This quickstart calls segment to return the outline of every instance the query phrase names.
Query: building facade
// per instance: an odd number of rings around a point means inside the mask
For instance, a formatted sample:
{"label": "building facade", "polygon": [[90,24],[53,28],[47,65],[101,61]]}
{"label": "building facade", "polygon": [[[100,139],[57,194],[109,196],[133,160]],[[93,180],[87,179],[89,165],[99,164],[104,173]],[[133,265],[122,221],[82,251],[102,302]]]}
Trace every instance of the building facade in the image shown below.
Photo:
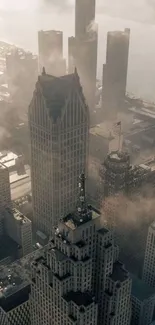
{"label": "building facade", "polygon": [[95,12],[96,0],[86,0],[84,1],[80,0],[76,0],[75,7],[75,36],[76,38],[80,38],[84,36],[83,35],[87,33],[89,27],[95,20]]}
{"label": "building facade", "polygon": [[6,209],[5,214],[5,222],[4,220],[6,234],[15,242],[20,246],[20,257],[22,257],[31,253],[32,251],[32,225],[31,221],[18,210],[15,208],[11,208],[13,209]]}
{"label": "building facade", "polygon": [[54,30],[46,31],[42,30],[38,32],[38,38],[39,58],[39,69],[41,74],[43,67],[46,69],[47,73],[58,77],[66,74],[66,62],[63,58],[63,32]]}
{"label": "building facade", "polygon": [[150,226],[148,230],[148,234],[147,238],[145,254],[144,261],[143,270],[143,274],[142,278],[145,283],[152,287],[155,287],[155,276],[154,272],[155,260],[155,222],[153,222]]}
{"label": "building facade", "polygon": [[146,284],[141,280],[135,276],[131,274],[132,282],[132,292],[131,296],[132,306],[132,312],[131,325],[150,325],[152,321],[154,313],[155,301],[155,292],[154,288],[151,287]]}
{"label": "building facade", "polygon": [[0,164],[0,238],[3,234],[4,230],[4,212],[7,207],[11,208],[11,197],[10,186],[9,175],[9,171],[7,167],[1,163]]}
{"label": "building facade", "polygon": [[32,188],[33,214],[33,221],[36,228],[49,235],[53,232],[53,226],[57,225],[59,218],[66,213],[73,210],[76,206],[78,190],[78,181],[79,175],[82,170],[87,172],[88,144],[89,132],[89,111],[85,101],[77,72],[76,73],[58,78],[44,74],[39,77],[33,97],[29,109],[29,122],[31,142],[31,170]]}
{"label": "building facade", "polygon": [[123,32],[121,31],[108,32],[107,37],[107,45],[106,62],[103,66],[103,82],[102,104],[103,108],[106,118],[114,119],[118,117],[117,116],[118,111],[122,110],[125,99],[127,79],[128,62],[129,48],[130,30],[126,28]]}
{"label": "building facade", "polygon": [[118,260],[118,248],[115,244],[111,232],[104,228],[102,228],[99,211],[86,204],[85,195],[84,175],[82,173],[79,185],[79,198],[76,211],[61,219],[53,237],[43,255],[37,259],[32,264],[32,288],[31,293],[32,315],[32,325],[39,325],[41,322],[48,325],[56,324],[59,325],[87,324],[92,325],[102,324],[109,325],[130,325],[130,304],[131,280],[127,272]]}
{"label": "building facade", "polygon": [[89,0],[83,1],[79,0],[81,1],[76,1],[75,14],[75,37],[70,37],[68,41],[68,53],[69,57],[68,59],[69,65],[69,69],[68,67],[69,72],[73,72],[74,67],[76,67],[78,72],[83,89],[90,111],[94,111],[95,109],[96,80],[97,66],[97,55],[98,33],[98,27],[95,21],[95,0]]}
{"label": "building facade", "polygon": [[[145,252],[146,241],[148,228],[150,224],[154,219],[154,214],[152,209],[154,197],[154,190],[155,186],[154,181],[154,166],[150,166],[149,162],[136,166],[130,165],[130,158],[128,153],[115,151],[108,154],[103,163],[100,174],[101,178],[100,197],[100,203],[103,210],[104,221],[108,228],[114,231],[116,241],[120,249],[120,256],[129,271],[141,277],[142,273],[143,263]],[[134,245],[131,245],[131,236],[132,236]]]}

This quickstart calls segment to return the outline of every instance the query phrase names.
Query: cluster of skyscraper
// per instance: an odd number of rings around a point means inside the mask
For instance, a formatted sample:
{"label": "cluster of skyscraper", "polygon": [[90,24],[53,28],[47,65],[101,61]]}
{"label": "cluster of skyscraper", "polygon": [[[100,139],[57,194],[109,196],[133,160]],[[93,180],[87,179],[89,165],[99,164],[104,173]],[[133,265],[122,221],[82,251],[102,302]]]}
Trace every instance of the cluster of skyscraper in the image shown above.
{"label": "cluster of skyscraper", "polygon": [[[63,37],[62,32],[54,31],[39,31],[39,66],[42,73],[38,78],[28,113],[31,145],[31,169],[33,212],[33,227],[35,231],[39,230],[49,236],[49,242],[37,258],[33,259],[31,266],[31,281],[21,282],[15,268],[10,267],[9,273],[0,271],[0,321],[2,325],[43,325],[149,325],[152,319],[155,302],[155,291],[147,285],[155,286],[155,278],[153,273],[155,232],[153,223],[149,230],[143,273],[143,279],[146,284],[140,295],[137,286],[137,279],[131,276],[119,260],[119,249],[115,232],[115,224],[111,223],[109,231],[105,226],[102,213],[87,203],[87,188],[85,184],[85,176],[87,176],[90,114],[95,106],[97,54],[97,26],[95,22],[95,0],[87,1],[80,0],[76,2],[75,37],[70,37],[68,42],[69,54],[68,74],[66,74],[66,63],[63,57]],[[127,28],[124,32],[112,32],[108,33],[106,64],[103,69],[103,106],[107,111],[107,115],[112,111],[113,115],[122,108],[125,97],[127,74],[129,39],[130,32]],[[127,193],[133,189],[135,182],[141,186],[146,179],[150,178],[152,174],[133,170],[130,165],[129,155],[118,152],[112,152],[104,162],[104,197],[113,197],[117,202],[118,194]],[[26,219],[17,213],[15,217],[7,217],[7,208],[5,218],[10,236],[19,232],[16,225],[19,220],[21,228],[26,223]],[[24,232],[20,236],[24,244],[29,243],[28,228],[24,228]],[[0,222],[0,233],[3,233],[3,221],[1,217]],[[5,195],[5,199],[1,203],[11,199]],[[112,202],[110,208],[116,204]],[[138,285],[143,288],[144,283]]]}

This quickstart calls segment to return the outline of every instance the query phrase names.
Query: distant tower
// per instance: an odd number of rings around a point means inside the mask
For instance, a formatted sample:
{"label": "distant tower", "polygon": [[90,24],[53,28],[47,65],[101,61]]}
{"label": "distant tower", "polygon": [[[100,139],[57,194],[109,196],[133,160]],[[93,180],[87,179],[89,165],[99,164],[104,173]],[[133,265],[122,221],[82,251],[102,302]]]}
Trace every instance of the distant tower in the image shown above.
{"label": "distant tower", "polygon": [[148,230],[148,234],[147,238],[145,254],[143,270],[143,274],[142,278],[144,282],[148,284],[150,286],[155,288],[155,250],[155,222],[153,222],[150,226]]}
{"label": "distant tower", "polygon": [[113,196],[119,193],[125,193],[127,185],[128,176],[130,165],[130,157],[128,153],[124,152],[115,151],[110,153],[109,153],[106,158],[103,165],[104,173],[103,171],[104,193],[104,197]]}
{"label": "distant tower", "polygon": [[63,58],[63,32],[54,30],[46,31],[42,30],[38,32],[38,38],[39,58],[39,64],[40,74],[41,72],[43,67],[45,67],[47,73],[58,77],[66,74],[66,62]]}
{"label": "distant tower", "polygon": [[125,98],[126,90],[127,79],[128,63],[129,48],[130,30],[126,28],[123,32],[121,31],[108,32],[107,37],[107,45],[106,62],[103,66],[103,84],[102,99],[102,103],[103,109],[107,118],[111,118],[115,119],[117,115],[118,111],[122,110],[123,108]]}
{"label": "distant tower", "polygon": [[76,38],[80,38],[84,36],[87,32],[88,31],[88,27],[91,23],[95,21],[95,10],[96,0],[76,0],[75,7],[75,36]]}
{"label": "distant tower", "polygon": [[76,66],[87,102],[91,112],[93,112],[95,108],[96,79],[97,65],[97,55],[98,33],[98,27],[95,21],[95,0],[76,0],[75,17],[75,37],[70,37],[68,41],[68,52],[69,56],[68,60],[69,64],[69,72],[72,72],[75,66]]}
{"label": "distant tower", "polygon": [[83,94],[76,69],[73,74],[58,78],[45,74],[45,69],[43,75],[39,77],[33,97],[29,109],[29,122],[31,142],[31,166],[32,188],[32,193],[34,220],[35,228],[44,231],[48,236],[53,232],[53,226],[57,225],[58,221],[62,216],[76,207],[78,191],[79,176],[82,169],[87,174],[88,143],[89,129],[89,112]]}

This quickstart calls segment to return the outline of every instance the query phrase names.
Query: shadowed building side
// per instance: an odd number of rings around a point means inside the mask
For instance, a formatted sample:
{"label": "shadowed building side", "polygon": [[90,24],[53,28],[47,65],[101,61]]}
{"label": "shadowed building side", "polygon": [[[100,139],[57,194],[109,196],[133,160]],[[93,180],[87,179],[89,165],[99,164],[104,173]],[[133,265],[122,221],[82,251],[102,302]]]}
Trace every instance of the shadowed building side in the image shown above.
{"label": "shadowed building side", "polygon": [[106,62],[103,66],[103,83],[102,102],[102,106],[107,118],[116,119],[118,111],[122,110],[125,98],[126,90],[127,79],[128,61],[129,50],[130,30],[126,28],[124,32],[120,31],[108,32],[107,37],[107,45]]}
{"label": "shadowed building side", "polygon": [[[74,67],[76,66],[80,79],[87,102],[90,109],[90,112],[94,110],[95,108],[95,103],[96,83],[97,61],[97,52],[98,34],[97,30],[95,31],[91,31],[79,38],[70,37],[68,41],[69,64],[69,72],[73,72]],[[97,24],[96,27],[97,29]]]}
{"label": "shadowed building side", "polygon": [[89,118],[89,111],[85,101],[77,72],[76,71],[72,74],[58,78],[48,75],[44,71],[43,75],[39,77],[29,109],[29,122],[31,142],[31,168],[32,188],[33,210],[33,221],[35,228],[40,230],[49,235],[52,234],[53,226],[57,225],[59,219],[63,215],[75,208],[77,200],[78,188],[78,178],[81,171],[82,170],[87,172],[88,142]]}
{"label": "shadowed building side", "polygon": [[63,57],[63,32],[61,31],[49,30],[51,31],[44,31],[42,30],[38,32],[38,40],[39,60],[39,66],[40,74],[44,66],[48,73],[58,77],[66,74],[66,61]]}
{"label": "shadowed building side", "polygon": [[76,0],[75,7],[75,37],[78,38],[83,37],[83,35],[87,33],[88,27],[95,19],[95,10],[96,0],[84,0],[86,1],[80,0]]}

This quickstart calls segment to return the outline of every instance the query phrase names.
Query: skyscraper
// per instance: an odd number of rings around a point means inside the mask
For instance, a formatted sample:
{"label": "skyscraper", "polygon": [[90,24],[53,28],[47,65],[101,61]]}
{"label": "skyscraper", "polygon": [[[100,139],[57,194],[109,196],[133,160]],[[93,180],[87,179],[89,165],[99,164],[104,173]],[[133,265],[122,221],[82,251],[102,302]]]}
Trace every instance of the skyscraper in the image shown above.
{"label": "skyscraper", "polygon": [[43,322],[46,325],[52,324],[63,325],[69,324],[114,325],[130,325],[130,306],[131,280],[128,273],[120,262],[117,261],[118,255],[118,248],[114,243],[113,237],[111,232],[101,226],[100,212],[87,204],[85,198],[85,183],[84,176],[82,173],[79,185],[79,199],[76,210],[60,220],[59,224],[53,238],[40,258],[34,260],[32,264],[32,287],[31,294],[32,316],[32,325],[38,325]]}
{"label": "skyscraper", "polygon": [[88,144],[89,128],[89,111],[85,101],[77,72],[76,71],[72,74],[58,78],[48,75],[44,72],[38,79],[32,100],[29,109],[29,122],[31,142],[31,167],[32,189],[33,211],[34,215],[33,220],[36,228],[48,234],[52,234],[53,226],[57,225],[58,221],[61,216],[75,208],[77,199],[78,183],[78,178],[81,170],[86,171],[87,167]]}
{"label": "skyscraper", "polygon": [[86,1],[80,0],[76,0],[75,7],[75,36],[76,38],[80,38],[84,36],[87,33],[89,25],[91,25],[95,20],[95,10],[96,0],[84,0]]}
{"label": "skyscraper", "polygon": [[98,27],[95,21],[95,0],[89,0],[83,1],[79,0],[81,1],[76,1],[75,16],[75,37],[70,37],[68,42],[69,64],[69,71],[72,72],[73,68],[76,66],[88,105],[92,112],[95,108],[95,102],[96,82],[97,60],[97,54],[98,32]]}
{"label": "skyscraper", "polygon": [[107,118],[116,118],[118,111],[123,109],[123,104],[125,99],[127,79],[128,61],[129,48],[130,30],[126,28],[123,32],[121,31],[108,32],[107,37],[107,45],[106,62],[103,66],[103,82],[102,101],[103,109]]}
{"label": "skyscraper", "polygon": [[7,207],[11,208],[11,195],[10,188],[9,175],[9,171],[7,167],[1,163],[0,166],[0,238],[3,234],[4,228],[4,212]]}
{"label": "skyscraper", "polygon": [[39,62],[40,74],[44,66],[48,74],[56,76],[66,75],[66,62],[63,58],[63,32],[54,30],[46,31],[42,30],[38,32],[38,37],[39,57]]}
{"label": "skyscraper", "polygon": [[152,287],[155,287],[155,274],[154,270],[155,260],[155,222],[153,222],[150,226],[148,230],[148,234],[147,238],[145,254],[143,270],[143,274],[142,278],[145,283]]}

